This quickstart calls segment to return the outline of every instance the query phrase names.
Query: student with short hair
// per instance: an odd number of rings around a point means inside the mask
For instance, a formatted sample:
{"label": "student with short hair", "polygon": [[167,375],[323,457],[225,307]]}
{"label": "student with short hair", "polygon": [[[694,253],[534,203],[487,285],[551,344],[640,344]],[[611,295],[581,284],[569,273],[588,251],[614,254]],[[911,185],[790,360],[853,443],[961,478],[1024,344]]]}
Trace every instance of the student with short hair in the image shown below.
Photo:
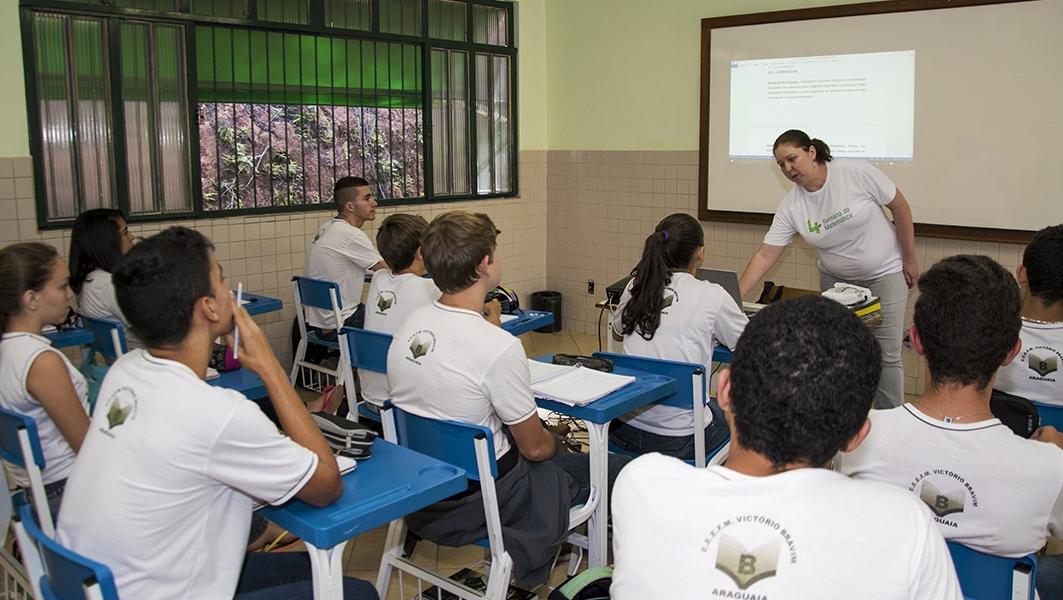
{"label": "student with short hair", "polygon": [[[695,276],[704,259],[704,232],[699,222],[688,214],[677,213],[664,218],[646,240],[642,257],[619,301],[613,334],[623,341],[624,353],[628,354],[704,365],[706,374],[711,373],[712,356],[717,342],[733,348],[749,320],[733,298],[720,286],[711,282],[699,280]],[[694,418],[692,409],[655,404],[629,414],[614,422],[610,430],[610,441],[625,449],[637,453],[658,452],[681,459],[694,459]],[[728,436],[727,424],[715,401],[710,401],[706,412],[705,447],[710,450],[723,442]]]}
{"label": "student with short hair", "polygon": [[908,493],[884,484],[851,480],[827,468],[836,451],[858,447],[869,431],[868,413],[879,381],[881,356],[876,340],[859,319],[841,305],[821,297],[809,297],[768,305],[750,321],[735,349],[730,369],[720,373],[718,398],[733,433],[727,465],[698,469],[673,458],[652,453],[633,460],[618,479],[613,504],[613,548],[615,563],[611,593],[613,600],[716,598],[918,599],[955,600],[962,598],[948,551],[926,508]]}
{"label": "student with short hair", "polygon": [[909,335],[916,351],[925,358],[928,383],[922,396],[898,408],[871,412],[872,433],[859,449],[837,455],[838,470],[855,478],[885,482],[911,491],[931,509],[944,538],[990,554],[1017,557],[1041,550],[1048,536],[1063,534],[1063,451],[1057,446],[1063,438],[1053,427],[1043,427],[1029,440],[1017,436],[990,413],[990,397],[996,370],[1012,361],[1020,350],[1021,300],[1015,278],[989,257],[958,255],[941,260],[919,278],[919,294]]}
{"label": "student with short hair", "polygon": [[[394,335],[413,311],[438,299],[441,293],[432,278],[425,277],[427,272],[421,252],[421,237],[428,224],[424,218],[418,215],[401,213],[388,216],[380,225],[376,238],[379,251],[390,268],[377,270],[374,274],[368,290],[365,323],[365,329]],[[391,397],[386,374],[359,369],[362,396],[370,404],[378,408]]]}
{"label": "student with short hair", "polygon": [[144,347],[135,333],[130,327],[117,302],[112,281],[112,274],[120,259],[132,247],[134,240],[121,210],[101,208],[84,211],[77,218],[72,228],[69,254],[71,274],[70,285],[78,296],[78,312],[84,316],[120,322],[127,326],[125,333],[127,349]]}
{"label": "student with short hair", "polygon": [[[424,262],[442,293],[439,299],[412,312],[395,334],[388,355],[388,376],[394,405],[422,417],[455,420],[491,428],[498,465],[496,488],[505,544],[513,560],[516,581],[533,586],[546,581],[557,547],[567,534],[570,504],[585,501],[590,491],[589,460],[585,454],[558,454],[558,441],[542,426],[530,388],[527,359],[520,340],[498,327],[497,302],[492,307],[493,324],[484,318],[485,298],[501,281],[502,269],[496,241],[497,231],[488,215],[456,211],[437,216],[423,233],[421,245]],[[429,540],[448,546],[466,545],[487,536],[482,499],[478,487],[406,517],[411,530]],[[610,456],[609,474],[614,477],[626,460]]]}
{"label": "student with short hair", "polygon": [[[19,243],[0,249],[0,406],[33,418],[36,424],[45,463],[42,475],[48,502],[53,515],[58,511],[69,473],[89,427],[89,419],[86,411],[88,387],[84,376],[41,334],[44,326],[63,322],[74,294],[69,285],[69,269],[52,246],[39,243]],[[29,488],[30,483],[24,470],[5,463],[9,483]]]}
{"label": "student with short hair", "polygon": [[[133,247],[112,274],[119,305],[147,346],[123,355],[112,365],[102,385],[93,419],[68,483],[69,493],[79,501],[60,512],[57,535],[61,543],[106,565],[113,571],[122,598],[277,598],[312,598],[308,559],[299,553],[250,554],[245,556],[252,505],[256,499],[276,506],[296,497],[315,506],[325,506],[340,497],[343,487],[334,457],[273,354],[265,335],[242,307],[236,305],[209,241],[196,231],[173,226]],[[256,405],[238,392],[209,385],[204,380],[214,340],[223,334],[231,345],[234,324],[240,328],[240,362],[261,378],[287,437],[281,434]],[[344,582],[346,598],[373,599],[377,595],[368,583],[349,579]]]}
{"label": "student with short hair", "polygon": [[1024,251],[1022,263],[1018,268],[1017,275],[1023,297],[1022,324],[1019,335],[1022,347],[1016,359],[1000,368],[995,387],[1003,391],[1047,404],[1063,405],[1063,340],[1063,224],[1043,228],[1036,234]]}

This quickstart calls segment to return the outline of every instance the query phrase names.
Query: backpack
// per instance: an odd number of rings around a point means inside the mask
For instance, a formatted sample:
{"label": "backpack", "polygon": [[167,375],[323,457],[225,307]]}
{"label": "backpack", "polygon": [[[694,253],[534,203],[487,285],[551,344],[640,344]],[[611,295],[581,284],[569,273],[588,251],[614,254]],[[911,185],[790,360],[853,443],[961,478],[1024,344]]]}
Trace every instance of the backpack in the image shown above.
{"label": "backpack", "polygon": [[1040,417],[1036,407],[1031,401],[1025,398],[998,390],[993,388],[990,400],[990,412],[1016,434],[1024,438],[1029,438],[1040,426]]}
{"label": "backpack", "polygon": [[550,593],[547,600],[606,600],[610,598],[609,591],[613,570],[611,566],[590,568],[568,579]]}

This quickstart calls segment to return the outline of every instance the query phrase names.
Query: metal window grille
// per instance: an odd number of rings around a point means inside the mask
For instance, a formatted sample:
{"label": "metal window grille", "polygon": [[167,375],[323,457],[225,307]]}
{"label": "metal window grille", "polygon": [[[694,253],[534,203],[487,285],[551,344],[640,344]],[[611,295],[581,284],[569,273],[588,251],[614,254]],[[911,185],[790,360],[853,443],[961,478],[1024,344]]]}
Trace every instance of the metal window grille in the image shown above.
{"label": "metal window grille", "polygon": [[438,195],[456,195],[467,194],[469,190],[467,124],[467,74],[468,52],[444,49],[432,49],[432,74],[433,174],[434,191]]}
{"label": "metal window grille", "polygon": [[476,53],[475,57],[476,65],[476,167],[477,189],[481,194],[511,191],[510,162],[512,127],[510,117],[510,64],[508,56]]}
{"label": "metal window grille", "polygon": [[329,27],[356,30],[371,30],[372,24],[372,4],[370,0],[325,0],[324,9],[325,24]]}

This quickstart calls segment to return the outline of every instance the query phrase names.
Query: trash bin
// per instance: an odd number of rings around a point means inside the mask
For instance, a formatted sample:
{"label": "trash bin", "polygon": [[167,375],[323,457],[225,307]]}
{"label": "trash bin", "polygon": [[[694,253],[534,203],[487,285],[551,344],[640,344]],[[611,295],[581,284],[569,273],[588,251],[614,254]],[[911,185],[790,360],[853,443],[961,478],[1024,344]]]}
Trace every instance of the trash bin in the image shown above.
{"label": "trash bin", "polygon": [[553,313],[554,319],[552,324],[535,330],[536,332],[545,333],[555,333],[561,331],[562,327],[562,293],[555,291],[538,291],[531,294],[531,309],[536,310],[547,311]]}

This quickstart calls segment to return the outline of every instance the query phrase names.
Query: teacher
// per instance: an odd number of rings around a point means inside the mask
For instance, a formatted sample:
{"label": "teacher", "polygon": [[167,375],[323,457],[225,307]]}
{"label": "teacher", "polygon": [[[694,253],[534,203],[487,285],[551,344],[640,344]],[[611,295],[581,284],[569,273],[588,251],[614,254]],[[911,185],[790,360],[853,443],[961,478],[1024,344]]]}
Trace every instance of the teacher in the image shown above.
{"label": "teacher", "polygon": [[[783,174],[796,184],[782,200],[762,244],[750,260],[740,280],[741,294],[746,295],[776,262],[796,233],[817,250],[821,289],[831,288],[837,282],[846,282],[869,288],[881,301],[883,321],[873,331],[882,349],[882,374],[874,403],[875,408],[890,408],[902,405],[904,383],[901,352],[907,292],[918,280],[918,267],[915,254],[913,217],[910,206],[902,193],[888,177],[868,162],[856,160],[833,160],[827,144],[799,130],[788,130],[777,138],[773,147],[774,156]],[[882,206],[889,208],[893,216],[892,224],[882,210]]]}

